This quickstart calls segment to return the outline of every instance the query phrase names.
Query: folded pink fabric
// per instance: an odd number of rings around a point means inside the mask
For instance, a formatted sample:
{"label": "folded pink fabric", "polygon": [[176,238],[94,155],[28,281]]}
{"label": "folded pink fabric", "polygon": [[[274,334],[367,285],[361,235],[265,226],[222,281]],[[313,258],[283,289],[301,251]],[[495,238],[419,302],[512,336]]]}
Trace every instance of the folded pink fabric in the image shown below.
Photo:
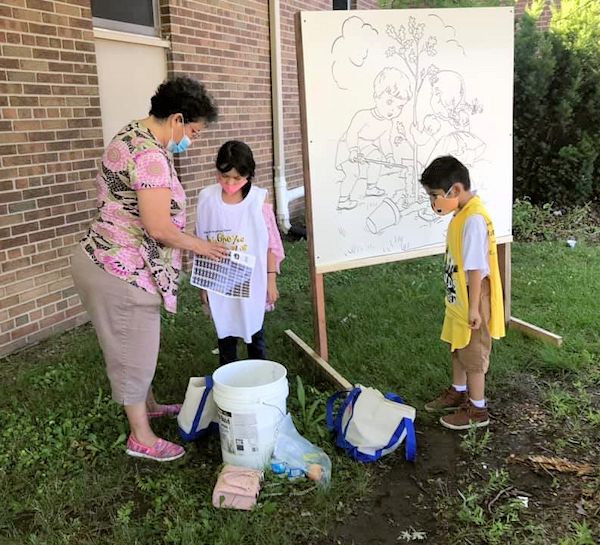
{"label": "folded pink fabric", "polygon": [[213,493],[213,506],[218,507],[246,510],[251,510],[256,504],[260,489],[261,482],[263,478],[263,472],[259,470],[231,465],[225,465],[218,477]]}

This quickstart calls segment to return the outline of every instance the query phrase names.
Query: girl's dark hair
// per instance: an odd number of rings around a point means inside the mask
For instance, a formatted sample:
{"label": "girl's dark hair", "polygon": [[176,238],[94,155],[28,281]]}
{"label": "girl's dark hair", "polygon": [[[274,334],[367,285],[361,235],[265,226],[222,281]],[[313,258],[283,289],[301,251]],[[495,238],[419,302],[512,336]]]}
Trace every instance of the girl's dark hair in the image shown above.
{"label": "girl's dark hair", "polygon": [[183,76],[165,80],[157,89],[151,100],[150,114],[159,119],[165,119],[176,113],[181,113],[184,119],[184,123],[197,122],[201,120],[212,122],[216,120],[218,111],[213,99],[207,92],[204,85],[197,80]]}
{"label": "girl's dark hair", "polygon": [[248,183],[243,186],[242,190],[242,194],[245,199],[250,190],[256,167],[252,151],[246,143],[240,141],[232,140],[224,143],[219,150],[217,156],[215,166],[220,173],[224,174],[234,169],[242,176],[248,178]]}
{"label": "girl's dark hair", "polygon": [[420,180],[421,184],[431,189],[440,189],[446,192],[457,182],[461,183],[465,190],[469,190],[471,185],[468,169],[458,160],[452,156],[443,156],[435,159],[423,172]]}

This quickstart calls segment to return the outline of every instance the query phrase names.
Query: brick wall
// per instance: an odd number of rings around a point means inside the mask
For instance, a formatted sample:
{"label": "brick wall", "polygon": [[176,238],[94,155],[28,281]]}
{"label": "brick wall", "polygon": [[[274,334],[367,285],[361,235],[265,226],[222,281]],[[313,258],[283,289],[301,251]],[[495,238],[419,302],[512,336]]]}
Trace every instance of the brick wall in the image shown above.
{"label": "brick wall", "polygon": [[[541,15],[538,23],[540,28],[547,29],[549,26],[551,18],[551,6],[553,3],[560,4],[560,0],[546,0],[546,5]],[[515,17],[520,17],[524,13],[526,6],[531,5],[531,0],[517,0],[515,4]]]}
{"label": "brick wall", "polygon": [[353,4],[352,8],[360,10],[375,9],[380,9],[380,5],[379,0],[353,0]]}
{"label": "brick wall", "polygon": [[215,182],[214,162],[219,146],[229,139],[243,140],[252,148],[257,165],[257,184],[271,190],[273,186],[272,162],[273,158],[271,107],[270,54],[268,4],[265,0],[229,1],[198,0],[185,2],[185,8],[170,0],[162,0],[161,5],[161,19],[164,35],[170,36],[172,48],[168,55],[168,74],[188,74],[204,82],[218,104],[220,119],[202,134],[201,141],[183,156],[177,158],[177,169],[188,196],[188,219],[192,226],[195,222],[196,196],[200,188]]}
{"label": "brick wall", "polygon": [[[161,17],[164,35],[170,35],[173,45],[168,64],[169,73],[190,73],[205,83],[219,104],[220,114],[219,121],[205,133],[202,142],[178,161],[178,169],[192,205],[188,210],[189,219],[193,222],[195,196],[200,188],[214,180],[213,161],[218,148],[225,140],[233,138],[245,140],[253,148],[257,165],[257,183],[273,191],[273,153],[271,97],[269,21],[268,2],[258,0],[242,3],[236,1],[215,3],[209,0],[187,2],[185,8],[172,6],[172,0],[162,0],[161,5]],[[294,23],[294,13],[304,10],[332,10],[332,0],[281,0],[282,67],[286,177],[290,189],[303,184]],[[292,202],[291,208],[292,215],[301,216],[304,210],[303,199]]]}
{"label": "brick wall", "polygon": [[94,204],[93,180],[102,144],[101,123],[89,0],[48,1],[38,0],[4,0],[0,7],[0,157],[0,356],[56,332],[76,325],[84,319],[77,297],[74,293],[68,269],[70,248],[77,239],[90,218]]}
{"label": "brick wall", "polygon": [[[300,121],[300,109],[298,89],[295,26],[295,14],[300,11],[332,10],[333,0],[281,0],[281,37],[282,59],[282,73],[285,151],[285,171],[288,187],[293,188],[303,185],[302,139]],[[293,218],[303,218],[304,210],[304,199],[298,199],[290,203],[290,213]]]}

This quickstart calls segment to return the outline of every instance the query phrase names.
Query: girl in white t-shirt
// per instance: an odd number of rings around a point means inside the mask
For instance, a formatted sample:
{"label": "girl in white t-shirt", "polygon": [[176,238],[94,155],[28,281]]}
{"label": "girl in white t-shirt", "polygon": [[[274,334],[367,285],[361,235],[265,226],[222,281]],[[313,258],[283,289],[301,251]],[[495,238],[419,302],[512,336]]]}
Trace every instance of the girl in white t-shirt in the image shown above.
{"label": "girl in white t-shirt", "polygon": [[219,241],[233,251],[246,253],[256,257],[250,284],[250,296],[246,298],[229,298],[211,291],[201,291],[203,305],[208,306],[218,335],[219,357],[221,365],[237,360],[237,350],[238,338],[242,338],[247,346],[249,359],[266,359],[266,349],[263,326],[265,310],[272,309],[279,296],[276,282],[280,264],[285,257],[272,206],[266,202],[267,191],[252,184],[255,172],[255,162],[250,147],[242,141],[229,141],[221,146],[216,159],[217,183],[202,190],[198,197],[196,231],[198,237],[212,241]]}

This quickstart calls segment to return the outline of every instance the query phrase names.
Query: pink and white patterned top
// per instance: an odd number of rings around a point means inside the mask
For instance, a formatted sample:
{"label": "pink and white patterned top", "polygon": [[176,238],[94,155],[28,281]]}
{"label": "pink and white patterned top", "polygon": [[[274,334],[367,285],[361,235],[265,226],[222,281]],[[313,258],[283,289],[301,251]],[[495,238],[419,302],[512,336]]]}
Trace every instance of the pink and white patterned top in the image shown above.
{"label": "pink and white patterned top", "polygon": [[159,293],[163,299],[165,309],[172,313],[176,312],[179,273],[182,266],[182,250],[167,247],[148,235],[141,222],[137,193],[139,189],[171,188],[171,217],[173,224],[183,231],[185,227],[185,193],[175,171],[170,153],[165,150],[148,129],[135,120],[122,129],[113,139],[103,154],[101,166],[96,179],[98,213],[81,243],[88,256],[105,271],[153,294]]}
{"label": "pink and white patterned top", "polygon": [[268,248],[275,257],[275,266],[278,273],[280,272],[280,265],[285,257],[284,249],[280,233],[277,225],[273,207],[271,204],[264,202],[262,209],[263,216],[266,224],[268,235]]}

